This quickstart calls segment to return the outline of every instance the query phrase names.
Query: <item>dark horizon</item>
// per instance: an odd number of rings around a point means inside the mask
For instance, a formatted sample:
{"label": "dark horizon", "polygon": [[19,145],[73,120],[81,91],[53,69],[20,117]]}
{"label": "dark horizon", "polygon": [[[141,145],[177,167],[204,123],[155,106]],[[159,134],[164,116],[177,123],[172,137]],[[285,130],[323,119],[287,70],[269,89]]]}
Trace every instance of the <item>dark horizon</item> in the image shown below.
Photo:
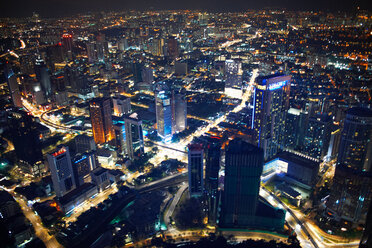
{"label": "dark horizon", "polygon": [[372,11],[372,6],[367,0],[355,1],[319,0],[302,2],[293,0],[285,0],[280,2],[272,0],[263,0],[258,2],[251,0],[233,0],[229,1],[223,0],[190,0],[182,2],[178,2],[169,0],[141,0],[137,1],[121,0],[79,0],[75,1],[71,0],[58,1],[54,0],[37,0],[33,1],[25,0],[7,1],[3,3],[0,12],[0,17],[25,17],[32,16],[33,12],[39,13],[41,17],[60,17],[89,12],[106,11],[145,10],[181,10],[185,9],[196,10],[202,10],[214,12],[230,12],[243,11],[251,9],[276,8],[281,8],[291,10],[338,12],[352,12],[356,11],[358,6],[362,10]]}

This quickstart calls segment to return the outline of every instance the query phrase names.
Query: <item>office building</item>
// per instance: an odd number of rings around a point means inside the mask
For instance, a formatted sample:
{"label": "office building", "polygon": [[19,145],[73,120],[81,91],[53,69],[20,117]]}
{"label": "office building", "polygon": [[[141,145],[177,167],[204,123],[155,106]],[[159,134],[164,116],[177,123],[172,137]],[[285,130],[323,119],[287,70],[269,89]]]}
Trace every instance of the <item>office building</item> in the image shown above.
{"label": "office building", "polygon": [[124,155],[127,153],[126,144],[126,140],[125,125],[122,123],[116,123],[113,125],[115,137],[115,142],[118,153]]}
{"label": "office building", "polygon": [[138,119],[138,117],[137,113],[133,113],[133,114],[125,116],[124,115],[125,134],[126,148],[126,152],[129,158],[133,159],[144,153],[144,139],[143,134],[142,121]]}
{"label": "office building", "polygon": [[16,76],[10,66],[8,66],[5,71],[5,75],[6,77],[10,95],[14,106],[19,108],[23,107],[21,98],[21,94],[19,88],[19,87]]}
{"label": "office building", "polygon": [[189,191],[190,197],[198,197],[203,195],[203,175],[204,157],[204,153],[202,144],[189,144],[188,147],[188,173]]}
{"label": "office building", "polygon": [[170,60],[174,60],[179,56],[179,52],[178,43],[175,37],[170,37],[168,40],[167,45],[168,51],[168,57]]}
{"label": "office building", "polygon": [[50,75],[49,70],[45,64],[44,60],[39,56],[38,56],[35,62],[35,71],[36,77],[41,86],[41,89],[44,94],[45,97],[47,98],[51,97],[52,91]]}
{"label": "office building", "polygon": [[90,172],[94,170],[97,166],[97,164],[96,157],[94,152],[89,152],[81,154],[77,154],[74,158],[72,162],[73,173],[75,178],[75,181],[78,188],[80,186],[91,181],[90,176]]}
{"label": "office building", "polygon": [[130,98],[129,98],[122,96],[117,96],[112,98],[113,103],[113,107],[114,115],[116,116],[120,116],[128,114],[131,112],[131,105]]}
{"label": "office building", "polygon": [[285,130],[285,117],[289,107],[289,97],[291,76],[279,75],[269,75],[271,76],[259,77],[256,80],[253,96],[252,129],[254,130],[254,138],[255,142],[264,152],[264,159],[267,160],[273,157],[281,149],[284,138]]}
{"label": "office building", "polygon": [[350,108],[347,112],[342,132],[337,161],[338,164],[345,164],[357,170],[369,171],[371,170],[372,156],[372,145],[371,141],[372,137],[372,110],[365,108]]}
{"label": "office building", "polygon": [[241,99],[242,95],[242,75],[243,73],[242,68],[242,64],[240,60],[232,60],[230,59],[225,61],[225,70],[224,68],[226,81],[225,82],[225,94],[230,97],[235,98]]}
{"label": "office building", "polygon": [[294,150],[299,150],[303,143],[304,136],[307,130],[303,127],[307,127],[308,117],[307,113],[299,109],[291,108],[287,111],[285,125],[285,141],[284,143],[285,147]]}
{"label": "office building", "polygon": [[206,148],[205,165],[205,189],[207,197],[208,215],[208,224],[215,225],[217,221],[217,214],[219,198],[218,185],[219,174],[220,166],[221,150],[221,146],[219,140],[214,142],[209,143]]}
{"label": "office building", "polygon": [[75,152],[78,153],[83,153],[93,151],[97,150],[96,149],[96,144],[93,137],[82,134],[83,135],[78,135],[74,138],[75,146]]}
{"label": "office building", "polygon": [[222,201],[221,212],[219,222],[219,226],[227,228],[252,228],[276,230],[283,230],[285,219],[285,210],[272,207],[269,203],[259,197],[260,184],[264,161],[264,153],[262,149],[239,139],[233,139],[227,146],[225,154],[225,168],[224,189]]}
{"label": "office building", "polygon": [[172,133],[172,115],[171,96],[168,90],[162,90],[160,91],[155,91],[155,99],[156,117],[157,129],[158,135],[164,139],[165,140],[171,139]]}
{"label": "office building", "polygon": [[39,138],[39,134],[31,116],[22,111],[13,111],[9,113],[8,124],[10,128],[10,132],[15,151],[20,167],[26,169],[27,172],[34,176],[42,176],[45,171],[43,161],[43,155],[41,149],[41,143]]}
{"label": "office building", "polygon": [[324,114],[317,114],[316,116],[310,117],[308,121],[308,125],[305,136],[303,141],[304,153],[311,157],[321,160],[327,155],[330,141],[332,128],[333,124],[331,116]]}
{"label": "office building", "polygon": [[183,87],[179,89],[173,89],[172,92],[172,97],[171,101],[172,109],[172,133],[179,132],[180,132],[186,129],[187,125],[187,106],[186,95],[186,91]]}
{"label": "office building", "polygon": [[68,147],[62,146],[52,153],[47,155],[47,159],[52,178],[55,193],[56,193],[57,197],[62,197],[76,188],[76,184],[75,179],[73,172],[72,164],[69,149]]}
{"label": "office building", "polygon": [[90,103],[90,115],[92,126],[93,136],[96,144],[102,144],[111,141],[114,137],[112,122],[111,108],[110,99],[108,98],[95,98]]}

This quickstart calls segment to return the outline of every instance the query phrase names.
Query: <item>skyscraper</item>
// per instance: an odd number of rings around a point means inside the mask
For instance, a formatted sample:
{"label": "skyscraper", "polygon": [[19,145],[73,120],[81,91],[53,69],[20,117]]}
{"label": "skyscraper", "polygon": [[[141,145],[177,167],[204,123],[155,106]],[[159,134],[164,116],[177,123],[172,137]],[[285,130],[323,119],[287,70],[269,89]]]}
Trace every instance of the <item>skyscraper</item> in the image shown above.
{"label": "skyscraper", "polygon": [[344,127],[341,134],[341,138],[338,156],[337,161],[338,164],[345,164],[357,170],[370,171],[372,162],[372,142],[371,144],[372,136],[372,110],[365,108],[352,108],[347,111],[346,117],[344,123]]}
{"label": "skyscraper", "polygon": [[160,90],[162,91],[157,91],[156,90],[155,95],[156,119],[158,135],[164,139],[170,139],[172,135],[172,113],[171,100],[171,96],[168,91],[169,90]]}
{"label": "skyscraper", "polygon": [[202,196],[203,192],[203,173],[204,157],[204,153],[202,144],[189,144],[188,147],[188,172],[189,192],[191,197],[195,197]]}
{"label": "skyscraper", "polygon": [[372,111],[368,108],[352,108],[347,111],[343,129],[341,134],[341,138],[335,174],[331,188],[330,196],[327,202],[327,207],[334,213],[341,218],[356,223],[362,223],[365,221],[367,212],[372,199],[372,172],[371,168],[372,152],[371,135],[372,137]]}
{"label": "skyscraper", "polygon": [[284,137],[285,129],[285,115],[289,108],[289,97],[291,76],[279,75],[272,75],[264,77],[257,77],[253,97],[252,129],[254,130],[254,138],[256,143],[264,152],[264,159],[266,160],[272,158],[278,151],[281,148]]}
{"label": "skyscraper", "polygon": [[39,55],[35,63],[35,72],[38,82],[40,82],[41,88],[46,98],[48,98],[50,97],[52,92],[51,81],[49,71],[43,60]]}
{"label": "skyscraper", "polygon": [[8,66],[5,71],[5,75],[7,80],[9,91],[12,101],[13,105],[20,108],[24,105],[22,105],[21,94],[19,88],[19,87],[16,76],[10,66]]}
{"label": "skyscraper", "polygon": [[186,91],[183,87],[179,89],[173,89],[172,92],[172,98],[171,102],[172,106],[172,133],[179,132],[180,132],[186,129],[187,125],[187,106],[186,95]]}
{"label": "skyscraper", "polygon": [[231,59],[225,61],[225,73],[226,77],[225,86],[225,93],[227,96],[240,99],[242,96],[242,74],[243,74],[241,61],[237,60],[231,60]]}
{"label": "skyscraper", "polygon": [[122,123],[115,123],[113,126],[114,130],[116,147],[119,153],[123,155],[125,155],[127,150],[126,147],[126,140],[125,125]]}
{"label": "skyscraper", "polygon": [[73,38],[71,34],[67,33],[66,33],[62,35],[62,44],[65,56],[68,60],[72,60],[73,56]]}
{"label": "skyscraper", "polygon": [[17,157],[21,165],[22,166],[31,168],[31,172],[36,176],[40,176],[42,172],[39,167],[41,166],[43,159],[41,148],[41,144],[38,133],[36,127],[33,122],[32,117],[24,112],[20,111],[15,111],[9,113],[9,122],[10,132]]}
{"label": "skyscraper", "polygon": [[142,125],[142,121],[138,119],[137,113],[133,113],[133,114],[124,117],[125,133],[126,148],[126,152],[130,159],[133,159],[135,154],[143,154],[144,152],[144,142]]}
{"label": "skyscraper", "polygon": [[111,141],[114,137],[112,122],[111,108],[110,99],[108,98],[95,98],[90,103],[90,115],[92,126],[93,135],[94,139],[97,144],[102,144]]}
{"label": "skyscraper", "polygon": [[77,186],[80,186],[84,184],[88,179],[91,171],[93,171],[97,166],[95,153],[93,152],[87,152],[89,153],[77,154],[74,158],[72,163],[73,173],[75,178],[75,182]]}
{"label": "skyscraper", "polygon": [[207,195],[208,215],[208,223],[212,225],[216,224],[217,218],[217,212],[219,199],[218,190],[218,182],[220,166],[221,150],[221,146],[219,141],[217,142],[212,142],[208,144],[206,149],[205,164],[206,164],[205,169],[205,190]]}
{"label": "skyscraper", "polygon": [[327,155],[328,151],[329,144],[331,136],[332,126],[333,124],[331,116],[324,114],[317,114],[316,116],[310,117],[308,121],[308,125],[305,136],[303,141],[304,143],[304,153],[311,157],[321,160]]}
{"label": "skyscraper", "polygon": [[167,46],[168,44],[168,56],[170,60],[174,60],[175,59],[179,56],[179,52],[178,43],[175,37],[171,36],[168,40]]}
{"label": "skyscraper", "polygon": [[47,155],[48,164],[50,169],[53,183],[54,189],[56,193],[57,197],[61,197],[68,193],[76,188],[76,184],[74,176],[69,149],[68,147],[62,146],[52,153]]}
{"label": "skyscraper", "polygon": [[222,204],[222,216],[221,220],[224,226],[239,226],[241,227],[254,225],[255,218],[258,201],[261,177],[264,161],[264,153],[262,149],[238,139],[235,139],[229,143],[226,150],[225,165],[224,196]]}

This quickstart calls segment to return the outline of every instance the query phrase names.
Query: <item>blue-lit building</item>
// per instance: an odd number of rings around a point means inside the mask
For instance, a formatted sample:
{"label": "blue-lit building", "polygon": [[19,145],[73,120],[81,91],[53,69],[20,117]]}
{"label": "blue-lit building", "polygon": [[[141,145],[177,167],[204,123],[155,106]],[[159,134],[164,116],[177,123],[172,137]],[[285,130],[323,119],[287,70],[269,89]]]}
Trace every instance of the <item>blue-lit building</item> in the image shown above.
{"label": "blue-lit building", "polygon": [[90,172],[94,170],[97,166],[96,157],[94,152],[88,152],[90,153],[78,154],[76,155],[72,162],[72,166],[75,179],[77,186],[80,186],[90,181]]}
{"label": "blue-lit building", "polygon": [[286,114],[289,108],[289,97],[291,76],[283,75],[269,75],[271,76],[259,77],[256,80],[253,98],[252,127],[254,131],[254,141],[264,152],[264,159],[267,160],[275,156],[282,146],[284,142],[285,126],[285,120]]}
{"label": "blue-lit building", "polygon": [[172,115],[171,96],[169,92],[165,90],[160,90],[162,91],[156,91],[155,94],[156,117],[158,135],[164,139],[165,140],[170,139],[172,135]]}

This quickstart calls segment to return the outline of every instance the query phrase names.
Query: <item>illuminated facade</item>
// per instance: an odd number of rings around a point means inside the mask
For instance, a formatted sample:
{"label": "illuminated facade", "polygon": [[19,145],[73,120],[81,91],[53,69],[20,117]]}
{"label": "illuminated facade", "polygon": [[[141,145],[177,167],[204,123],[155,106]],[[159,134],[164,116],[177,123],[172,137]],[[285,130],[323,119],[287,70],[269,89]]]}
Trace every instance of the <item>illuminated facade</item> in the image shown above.
{"label": "illuminated facade", "polygon": [[264,150],[264,156],[265,160],[272,158],[279,150],[282,146],[285,130],[285,121],[286,113],[289,108],[289,102],[290,84],[291,76],[281,75],[272,75],[274,76],[258,77],[256,80],[255,88],[253,96],[252,128],[254,131],[254,138],[257,145]]}
{"label": "illuminated facade", "polygon": [[139,155],[144,153],[144,142],[142,125],[142,121],[138,119],[137,115],[138,114],[134,113],[132,114],[124,117],[125,132],[126,152],[130,159],[134,159],[135,155]]}
{"label": "illuminated facade", "polygon": [[54,189],[57,197],[62,197],[71,191],[76,188],[76,184],[74,176],[69,149],[68,147],[63,146],[56,151],[50,154],[47,154],[47,159],[51,173]]}
{"label": "illuminated facade", "polygon": [[111,141],[114,137],[113,127],[112,122],[111,107],[109,98],[96,98],[90,102],[90,115],[92,126],[93,135],[94,139],[97,144],[102,144]]}
{"label": "illuminated facade", "polygon": [[117,116],[121,116],[125,114],[129,114],[131,111],[131,105],[130,98],[129,98],[122,96],[112,97],[113,105],[114,115]]}
{"label": "illuminated facade", "polygon": [[172,133],[179,132],[180,132],[186,129],[187,125],[187,106],[186,95],[186,91],[183,87],[182,89],[176,89],[172,90],[172,97],[171,101],[172,107]]}
{"label": "illuminated facade", "polygon": [[164,139],[170,139],[172,135],[172,116],[171,95],[166,91],[161,90],[163,91],[159,91],[155,92],[155,98],[156,104],[155,102],[156,110],[156,118],[158,135]]}
{"label": "illuminated facade", "polygon": [[188,172],[189,192],[191,197],[197,197],[202,196],[203,192],[203,173],[204,159],[204,155],[203,146],[200,144],[189,144],[188,147]]}
{"label": "illuminated facade", "polygon": [[225,63],[225,72],[226,76],[225,87],[225,94],[230,97],[235,98],[241,99],[242,95],[242,74],[243,74],[241,61],[237,60],[226,60]]}
{"label": "illuminated facade", "polygon": [[72,163],[75,180],[77,186],[80,186],[90,181],[90,172],[94,170],[97,166],[96,161],[96,157],[94,152],[88,152],[90,153],[85,153],[76,155]]}
{"label": "illuminated facade", "polygon": [[6,75],[9,91],[9,92],[11,96],[13,104],[15,107],[19,107],[19,108],[23,107],[21,98],[21,94],[19,88],[19,87],[16,76],[11,68],[7,68],[5,72],[5,77]]}

